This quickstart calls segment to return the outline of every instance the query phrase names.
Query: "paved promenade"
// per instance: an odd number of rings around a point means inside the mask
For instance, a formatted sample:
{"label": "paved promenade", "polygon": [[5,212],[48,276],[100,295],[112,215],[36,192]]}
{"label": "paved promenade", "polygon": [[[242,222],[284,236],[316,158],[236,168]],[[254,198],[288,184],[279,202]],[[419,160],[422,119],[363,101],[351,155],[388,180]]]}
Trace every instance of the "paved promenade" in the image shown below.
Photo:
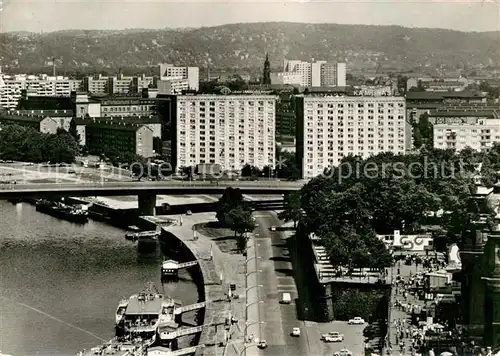
{"label": "paved promenade", "polygon": [[178,224],[163,228],[179,238],[198,256],[204,277],[206,300],[214,300],[226,298],[231,284],[236,284],[236,289],[235,293],[240,297],[229,302],[210,303],[206,309],[204,324],[223,322],[226,317],[238,319],[237,323],[227,330],[221,325],[217,327],[207,327],[202,336],[201,343],[205,343],[205,347],[199,347],[197,355],[225,355],[229,356],[240,355],[243,350],[243,336],[245,329],[245,260],[242,254],[223,253],[211,238],[206,236],[199,230],[194,233],[193,226],[212,221],[216,221],[215,213],[201,213],[188,216],[182,215],[182,226]]}

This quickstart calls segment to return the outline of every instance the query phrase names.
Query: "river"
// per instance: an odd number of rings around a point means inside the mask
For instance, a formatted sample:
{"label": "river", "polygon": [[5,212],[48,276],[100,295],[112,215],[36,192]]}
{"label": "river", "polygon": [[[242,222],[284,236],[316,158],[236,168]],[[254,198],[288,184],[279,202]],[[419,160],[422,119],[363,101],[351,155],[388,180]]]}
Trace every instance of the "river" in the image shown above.
{"label": "river", "polygon": [[161,255],[138,259],[137,244],[124,239],[124,231],[93,220],[83,226],[70,223],[36,212],[35,207],[28,204],[13,205],[5,201],[0,201],[0,352],[20,356],[43,355],[52,356],[75,355],[79,350],[95,346],[114,336],[114,316],[119,300],[143,289],[147,282],[153,282],[161,291],[188,304],[197,302],[197,292],[195,284],[187,273],[181,271],[179,282],[161,286],[160,281],[160,269]]}

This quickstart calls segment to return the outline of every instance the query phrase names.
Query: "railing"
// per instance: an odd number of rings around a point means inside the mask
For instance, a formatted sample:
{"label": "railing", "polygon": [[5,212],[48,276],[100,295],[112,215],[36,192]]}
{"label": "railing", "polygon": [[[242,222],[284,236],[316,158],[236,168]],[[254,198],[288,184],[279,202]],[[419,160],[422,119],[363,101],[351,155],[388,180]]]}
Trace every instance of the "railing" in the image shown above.
{"label": "railing", "polygon": [[286,182],[278,181],[274,182],[262,181],[241,181],[221,182],[217,184],[208,182],[187,181],[165,182],[106,182],[100,183],[79,181],[72,183],[16,183],[0,184],[0,190],[12,190],[21,191],[38,189],[47,190],[59,190],[70,189],[75,190],[83,188],[88,189],[94,189],[99,190],[125,188],[137,189],[146,188],[177,188],[202,187],[223,188],[227,187],[258,188],[295,188],[299,189],[305,183],[301,182]]}

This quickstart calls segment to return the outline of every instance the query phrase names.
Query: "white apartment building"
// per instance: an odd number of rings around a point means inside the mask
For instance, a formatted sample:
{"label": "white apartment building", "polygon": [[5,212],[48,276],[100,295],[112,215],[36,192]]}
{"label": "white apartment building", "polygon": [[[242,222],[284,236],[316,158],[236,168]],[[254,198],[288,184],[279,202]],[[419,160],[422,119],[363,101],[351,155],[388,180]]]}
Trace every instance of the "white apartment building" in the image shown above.
{"label": "white apartment building", "polygon": [[463,150],[464,148],[469,147],[477,151],[486,151],[493,146],[494,143],[500,143],[500,116],[498,112],[490,111],[492,112],[460,112],[436,113],[432,119],[435,122],[433,128],[434,148],[443,149],[454,149],[457,151]]}
{"label": "white apartment building", "polygon": [[177,67],[172,64],[164,63],[159,63],[159,74],[160,80],[170,80],[187,79],[188,83],[189,89],[197,91],[199,90],[199,67]]}
{"label": "white apartment building", "polygon": [[219,164],[223,170],[240,170],[246,164],[262,168],[266,166],[274,167],[275,161],[275,110],[277,97],[269,95],[196,95],[192,96],[178,96],[175,126],[175,150],[173,166],[177,168],[184,166],[193,166],[200,163]]}
{"label": "white apartment building", "polygon": [[405,98],[401,97],[349,97],[327,96],[299,96],[297,100],[297,157],[303,162],[299,164],[304,179],[312,178],[322,173],[325,168],[338,165],[343,158],[350,155],[357,156],[364,158],[384,152],[392,152],[396,154],[404,154],[408,147],[407,137],[409,133],[409,126],[406,122]]}
{"label": "white apartment building", "polygon": [[346,63],[334,63],[323,61],[308,62],[297,60],[288,60],[284,59],[284,73],[294,73],[301,76],[300,85],[305,87],[338,86],[346,86]]}
{"label": "white apartment building", "polygon": [[179,77],[178,79],[159,80],[157,84],[158,86],[158,94],[178,95],[185,91],[190,89],[189,79],[183,79]]}
{"label": "white apartment building", "polygon": [[270,74],[271,80],[271,84],[286,85],[292,85],[301,86],[302,84],[302,78],[303,78],[302,74],[291,72],[280,72],[278,73],[272,73]]}
{"label": "white apartment building", "polygon": [[72,91],[76,91],[80,89],[82,84],[82,80],[75,80],[60,76],[53,77],[45,75],[33,76],[35,75],[16,75],[14,76],[4,75],[0,77],[0,106],[7,109],[16,108],[21,96],[21,91],[26,90],[28,96],[60,96],[69,97]]}

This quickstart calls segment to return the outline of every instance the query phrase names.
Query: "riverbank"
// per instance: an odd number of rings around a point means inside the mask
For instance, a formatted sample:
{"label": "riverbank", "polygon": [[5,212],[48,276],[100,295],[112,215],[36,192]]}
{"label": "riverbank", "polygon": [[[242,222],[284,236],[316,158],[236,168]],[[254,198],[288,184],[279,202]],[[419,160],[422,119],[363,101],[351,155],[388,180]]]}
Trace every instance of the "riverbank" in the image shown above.
{"label": "riverbank", "polygon": [[[203,301],[211,301],[225,299],[229,301],[208,303],[204,313],[203,322],[206,326],[200,336],[199,345],[206,345],[198,348],[197,355],[240,355],[243,349],[243,335],[246,321],[245,310],[245,257],[230,250],[221,250],[218,239],[209,235],[203,226],[216,222],[215,212],[194,214],[189,216],[182,216],[182,223],[178,219],[176,224],[162,228],[164,241],[172,245],[172,239],[176,239],[189,250],[191,255],[197,259],[201,278],[198,282]],[[210,324],[224,323],[226,319],[238,321],[227,330],[222,325],[216,328]],[[233,293],[237,298],[227,299],[231,284],[235,286]],[[143,217],[152,224],[158,223],[159,217],[151,218]]]}

